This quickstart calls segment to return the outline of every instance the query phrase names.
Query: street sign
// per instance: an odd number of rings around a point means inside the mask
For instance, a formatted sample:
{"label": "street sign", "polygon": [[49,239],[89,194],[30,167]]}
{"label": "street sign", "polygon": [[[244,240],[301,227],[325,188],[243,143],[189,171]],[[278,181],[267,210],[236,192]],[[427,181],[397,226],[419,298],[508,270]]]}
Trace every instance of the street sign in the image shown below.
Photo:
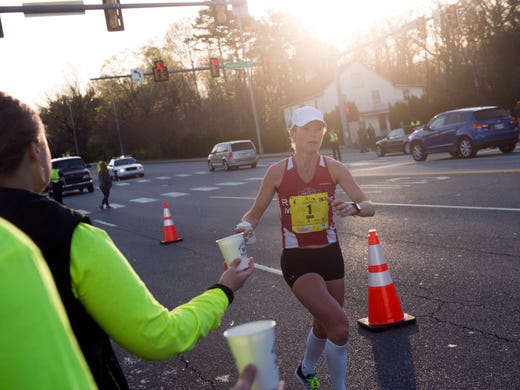
{"label": "street sign", "polygon": [[240,62],[229,62],[224,64],[225,69],[240,69],[245,68],[252,67],[252,62],[250,61],[242,61]]}
{"label": "street sign", "polygon": [[131,69],[131,78],[133,83],[140,83],[144,82],[144,73],[142,69],[141,68]]}

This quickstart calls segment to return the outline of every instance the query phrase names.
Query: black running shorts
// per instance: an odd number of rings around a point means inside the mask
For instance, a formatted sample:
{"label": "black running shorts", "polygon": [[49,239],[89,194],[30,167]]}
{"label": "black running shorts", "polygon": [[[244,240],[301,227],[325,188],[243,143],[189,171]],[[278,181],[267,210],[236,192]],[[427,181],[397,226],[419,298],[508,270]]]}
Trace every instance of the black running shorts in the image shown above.
{"label": "black running shorts", "polygon": [[326,280],[331,280],[342,279],[344,276],[344,261],[338,241],[326,247],[320,248],[294,248],[284,249],[281,256],[281,269],[285,280],[291,288],[295,281],[301,276],[307,273],[316,273],[322,276]]}

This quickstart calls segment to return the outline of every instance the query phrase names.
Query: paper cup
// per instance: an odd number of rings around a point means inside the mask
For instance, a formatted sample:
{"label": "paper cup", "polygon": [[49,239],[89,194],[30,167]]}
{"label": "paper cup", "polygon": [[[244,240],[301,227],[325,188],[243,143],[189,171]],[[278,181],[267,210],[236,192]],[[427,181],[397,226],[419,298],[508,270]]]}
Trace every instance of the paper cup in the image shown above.
{"label": "paper cup", "polygon": [[227,340],[236,364],[239,374],[243,370],[245,366],[251,363],[255,365],[257,370],[256,376],[252,386],[252,390],[277,390],[279,382],[278,364],[275,349],[275,336],[274,329],[276,322],[272,320],[263,320],[243,324],[228,329],[223,333]]}
{"label": "paper cup", "polygon": [[242,233],[238,233],[215,241],[216,242],[227,264],[230,265],[233,260],[237,258],[242,259],[238,267],[238,270],[242,270],[248,268],[248,258],[244,238]]}
{"label": "paper cup", "polygon": [[256,241],[256,237],[253,229],[251,224],[248,222],[244,221],[236,225],[237,228],[243,228],[245,229],[244,236],[248,238],[247,239],[246,241],[245,239],[246,245],[251,245],[255,243]]}

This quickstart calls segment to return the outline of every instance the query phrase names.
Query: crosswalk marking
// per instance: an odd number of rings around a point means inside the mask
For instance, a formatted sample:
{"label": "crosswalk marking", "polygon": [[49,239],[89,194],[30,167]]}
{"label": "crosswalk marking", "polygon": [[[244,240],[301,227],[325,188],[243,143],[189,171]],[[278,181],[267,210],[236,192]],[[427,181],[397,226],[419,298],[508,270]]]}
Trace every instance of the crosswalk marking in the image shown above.
{"label": "crosswalk marking", "polygon": [[161,196],[172,197],[178,197],[190,195],[188,193],[174,192],[170,192],[168,193],[164,193],[160,194]]}
{"label": "crosswalk marking", "polygon": [[129,200],[132,202],[141,203],[149,203],[157,201],[159,201],[159,199],[151,198],[141,197],[143,198],[137,198]]}
{"label": "crosswalk marking", "polygon": [[190,188],[190,190],[197,191],[211,191],[216,190],[221,188],[218,187],[197,187],[193,188]]}

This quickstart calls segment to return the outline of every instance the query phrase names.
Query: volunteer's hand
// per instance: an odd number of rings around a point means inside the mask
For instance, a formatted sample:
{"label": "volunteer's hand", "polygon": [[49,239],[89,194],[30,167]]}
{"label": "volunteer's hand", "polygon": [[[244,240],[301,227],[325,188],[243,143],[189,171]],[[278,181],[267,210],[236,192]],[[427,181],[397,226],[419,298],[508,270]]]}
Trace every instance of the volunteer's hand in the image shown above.
{"label": "volunteer's hand", "polygon": [[234,292],[241,288],[250,275],[254,272],[254,261],[252,257],[249,257],[249,265],[246,269],[239,271],[237,268],[241,262],[240,258],[234,259],[229,267],[224,261],[223,266],[223,272],[218,282],[230,288]]}

